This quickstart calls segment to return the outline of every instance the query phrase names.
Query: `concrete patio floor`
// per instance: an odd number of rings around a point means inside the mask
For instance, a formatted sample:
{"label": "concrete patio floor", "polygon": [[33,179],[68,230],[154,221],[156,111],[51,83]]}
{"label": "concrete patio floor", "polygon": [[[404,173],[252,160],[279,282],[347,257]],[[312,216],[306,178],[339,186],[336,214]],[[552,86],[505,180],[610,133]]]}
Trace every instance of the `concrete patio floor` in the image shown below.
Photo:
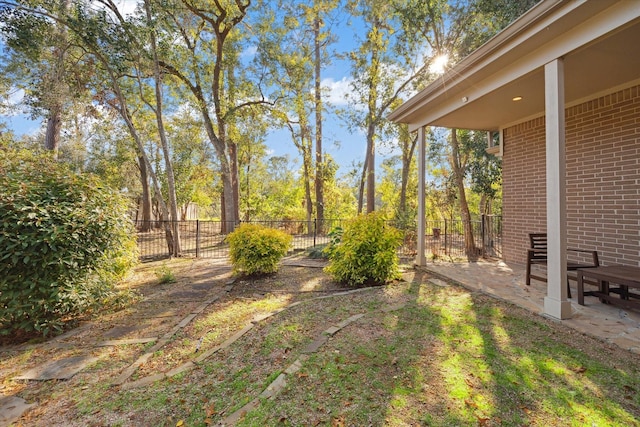
{"label": "concrete patio floor", "polygon": [[[479,291],[522,307],[539,314],[543,315],[543,300],[546,293],[546,283],[533,280],[530,286],[525,286],[525,265],[509,265],[501,261],[482,261],[470,263],[453,263],[436,261],[419,268],[453,280],[472,291]],[[572,318],[559,322],[578,331],[603,340],[640,355],[640,310],[627,308],[601,303],[597,297],[585,296],[585,306],[578,305],[576,283],[572,280],[571,287]]]}

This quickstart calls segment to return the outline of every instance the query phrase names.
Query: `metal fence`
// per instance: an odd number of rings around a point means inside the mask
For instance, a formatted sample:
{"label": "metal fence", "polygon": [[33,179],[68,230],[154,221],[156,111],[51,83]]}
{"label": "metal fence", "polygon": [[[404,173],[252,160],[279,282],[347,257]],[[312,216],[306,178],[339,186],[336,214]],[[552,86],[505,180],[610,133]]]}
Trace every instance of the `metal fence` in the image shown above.
{"label": "metal fence", "polygon": [[[178,221],[181,256],[204,258],[224,258],[228,256],[228,245],[222,230],[226,228],[221,221],[190,220],[192,221]],[[251,221],[250,223],[259,224],[286,232],[293,237],[292,251],[299,251],[322,247],[330,241],[329,232],[337,227],[342,227],[346,221],[341,219],[326,219],[322,221],[315,220],[309,221],[282,220],[264,221]],[[430,258],[456,258],[465,256],[464,226],[460,220],[444,220],[440,221],[426,221],[426,256]],[[171,255],[165,237],[165,226],[172,226],[166,222],[156,221],[146,224],[140,221],[135,221],[140,257],[144,261],[167,258]],[[501,216],[483,216],[481,220],[472,222],[475,245],[478,249],[478,255],[485,257],[502,257],[501,228]],[[402,230],[404,234],[403,244],[399,249],[399,256],[412,257],[416,255],[417,240],[415,227]],[[395,225],[391,220],[390,225]],[[142,231],[145,224],[146,230]]]}
{"label": "metal fence", "polygon": [[[461,220],[440,220],[436,221],[426,221],[426,256],[430,258],[457,258],[466,257],[465,248],[465,240],[464,225]],[[502,258],[502,220],[501,216],[491,215],[482,215],[480,220],[472,221],[472,228],[474,243],[477,250],[477,255],[481,257],[496,258]]]}

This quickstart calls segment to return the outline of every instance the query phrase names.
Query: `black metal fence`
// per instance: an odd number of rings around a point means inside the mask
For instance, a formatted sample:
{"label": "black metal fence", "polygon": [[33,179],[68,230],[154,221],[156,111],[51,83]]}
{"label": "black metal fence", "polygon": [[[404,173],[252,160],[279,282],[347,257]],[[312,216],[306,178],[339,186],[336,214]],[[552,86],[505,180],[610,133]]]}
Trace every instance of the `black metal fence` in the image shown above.
{"label": "black metal fence", "polygon": [[[464,223],[460,220],[439,220],[435,221],[426,221],[426,256],[429,258],[457,258],[466,257]],[[502,258],[502,220],[501,216],[491,215],[482,215],[481,220],[471,221],[474,245],[477,250],[477,255],[481,257],[496,258]]]}
{"label": "black metal fence", "polygon": [[[219,221],[190,220],[178,222],[181,256],[207,258],[224,258],[228,256],[228,245],[225,238],[223,223]],[[281,220],[250,222],[283,231],[293,236],[292,252],[314,248],[320,248],[331,240],[329,234],[334,228],[343,226],[346,220],[338,219],[326,219],[321,221],[315,220],[309,221]],[[426,221],[426,256],[430,258],[456,258],[465,256],[464,226],[460,220]],[[143,261],[168,258],[171,253],[165,238],[165,227],[173,225],[160,221],[152,221],[150,224],[136,221],[137,236],[140,256]],[[475,245],[478,250],[478,255],[486,257],[502,257],[501,226],[501,216],[483,216],[481,220],[472,222]],[[417,252],[416,228],[404,229],[404,242],[398,253],[405,257],[414,257]]]}

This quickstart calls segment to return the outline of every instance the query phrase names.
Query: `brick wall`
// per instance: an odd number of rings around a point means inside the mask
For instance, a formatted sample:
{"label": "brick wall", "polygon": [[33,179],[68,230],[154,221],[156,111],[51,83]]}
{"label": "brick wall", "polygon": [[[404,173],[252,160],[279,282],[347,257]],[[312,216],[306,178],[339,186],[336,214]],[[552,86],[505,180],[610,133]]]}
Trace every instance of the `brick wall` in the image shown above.
{"label": "brick wall", "polygon": [[[566,109],[567,211],[567,246],[598,250],[601,263],[605,265],[615,264],[640,265],[640,86],[636,86]],[[503,186],[503,244],[505,261],[524,263],[528,244],[528,232],[546,232],[545,131],[544,116],[504,129]]]}

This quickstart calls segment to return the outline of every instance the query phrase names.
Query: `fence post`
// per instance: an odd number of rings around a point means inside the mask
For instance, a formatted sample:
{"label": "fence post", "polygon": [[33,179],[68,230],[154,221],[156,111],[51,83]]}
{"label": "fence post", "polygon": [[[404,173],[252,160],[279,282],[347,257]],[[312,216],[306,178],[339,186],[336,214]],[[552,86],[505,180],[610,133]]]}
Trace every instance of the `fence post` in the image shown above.
{"label": "fence post", "polygon": [[200,254],[200,224],[199,220],[196,220],[196,258],[199,258]]}
{"label": "fence post", "polygon": [[315,249],[316,243],[317,225],[317,218],[314,218],[313,223],[313,246]]}
{"label": "fence post", "polygon": [[486,229],[485,222],[486,218],[485,214],[481,214],[481,235],[482,241],[481,239],[482,245],[482,250],[481,248],[482,253],[482,257],[485,258],[486,256],[486,250],[485,252],[486,246]]}
{"label": "fence post", "polygon": [[446,217],[444,220],[445,227],[444,228],[445,232],[444,233],[445,241],[445,256],[449,254],[448,251],[448,225]]}

